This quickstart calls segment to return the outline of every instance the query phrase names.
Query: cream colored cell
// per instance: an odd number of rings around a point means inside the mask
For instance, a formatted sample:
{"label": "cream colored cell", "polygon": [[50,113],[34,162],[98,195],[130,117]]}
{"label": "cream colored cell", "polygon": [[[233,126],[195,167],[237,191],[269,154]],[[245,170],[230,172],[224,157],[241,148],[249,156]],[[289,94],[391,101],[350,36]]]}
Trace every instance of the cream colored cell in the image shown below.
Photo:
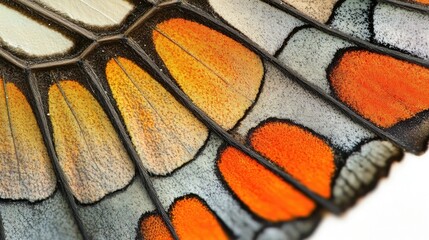
{"label": "cream colored cell", "polygon": [[24,15],[19,12],[0,3],[0,42],[13,49],[24,53],[28,55],[37,57],[46,56],[65,53],[73,47],[73,42],[68,38],[62,34]]}
{"label": "cream colored cell", "polygon": [[51,86],[49,90],[49,104],[50,118],[52,123],[55,147],[61,167],[65,174],[74,195],[81,203],[92,203],[99,200],[109,193],[125,187],[130,182],[134,175],[134,167],[132,163],[129,159],[125,150],[113,127],[104,111],[88,90],[75,81],[65,80]]}
{"label": "cream colored cell", "polygon": [[54,172],[43,141],[41,133],[34,115],[30,106],[26,98],[20,90],[12,83],[5,83],[0,78],[0,179],[0,198],[6,199],[35,201],[44,199],[50,196],[55,189],[56,183]]}
{"label": "cream colored cell", "polygon": [[112,59],[108,62],[106,69],[107,80],[130,135],[133,143],[142,160],[144,165],[151,173],[163,175],[171,172],[192,159],[203,145],[208,136],[208,129],[201,123],[188,111],[168,92],[154,79],[147,73],[131,61],[124,58]]}
{"label": "cream colored cell", "polygon": [[294,7],[305,14],[319,21],[324,23],[327,22],[332,13],[334,7],[338,0],[282,0],[286,3]]}
{"label": "cream colored cell", "polygon": [[108,27],[120,24],[132,10],[134,7],[129,1],[123,0],[102,0],[104,1],[96,0],[36,0],[36,1],[61,13],[72,19],[94,27]]}

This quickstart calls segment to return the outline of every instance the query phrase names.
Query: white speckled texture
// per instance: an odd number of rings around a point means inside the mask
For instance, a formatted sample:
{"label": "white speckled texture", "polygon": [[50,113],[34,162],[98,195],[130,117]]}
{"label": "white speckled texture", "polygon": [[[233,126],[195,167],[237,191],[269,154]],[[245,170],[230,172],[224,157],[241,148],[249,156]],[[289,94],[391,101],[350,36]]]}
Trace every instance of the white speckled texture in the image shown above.
{"label": "white speckled texture", "polygon": [[69,210],[67,203],[60,192],[56,191],[53,196],[43,201],[35,203],[21,202],[0,202],[0,208],[3,226],[4,226],[5,234],[7,240],[22,240],[45,239],[57,239],[59,235],[63,240],[72,240],[81,239],[79,231],[74,221],[71,210]]}
{"label": "white speckled texture", "polygon": [[396,7],[386,4],[378,4],[374,11],[374,28],[375,40],[383,44],[404,50],[419,57],[426,59],[429,59],[429,15],[415,11],[411,11],[403,8]]}
{"label": "white speckled texture", "polygon": [[361,38],[368,41],[371,36],[369,19],[370,19],[371,0],[346,0],[335,10],[330,26],[353,36]]}
{"label": "white speckled texture", "polygon": [[283,119],[288,119],[312,129],[330,140],[334,146],[344,151],[351,151],[362,141],[374,137],[374,135],[362,127],[355,123],[343,114],[318,97],[305,90],[299,85],[284,76],[281,72],[271,65],[266,65],[266,72],[264,86],[257,102],[245,119],[241,122],[236,131],[242,136],[246,136],[248,131],[252,128],[256,127],[260,122],[268,118],[273,117]]}
{"label": "white speckled texture", "polygon": [[313,28],[306,28],[297,32],[291,37],[283,50],[278,57],[284,64],[292,69],[312,83],[327,93],[330,93],[330,87],[326,75],[326,69],[331,63],[336,53],[339,49],[352,46],[350,43],[324,33]]}
{"label": "white speckled texture", "polygon": [[280,48],[284,40],[295,27],[303,25],[303,22],[259,0],[237,0],[233,1],[227,0],[209,0],[209,2],[215,11],[230,24],[236,28],[260,46],[272,54],[278,49]]}
{"label": "white speckled texture", "polygon": [[134,239],[137,233],[138,222],[142,214],[146,212],[153,211],[155,208],[151,201],[142,184],[140,178],[135,178],[131,184],[126,189],[108,196],[95,205],[84,206],[80,206],[78,210],[84,223],[92,237],[95,239]]}

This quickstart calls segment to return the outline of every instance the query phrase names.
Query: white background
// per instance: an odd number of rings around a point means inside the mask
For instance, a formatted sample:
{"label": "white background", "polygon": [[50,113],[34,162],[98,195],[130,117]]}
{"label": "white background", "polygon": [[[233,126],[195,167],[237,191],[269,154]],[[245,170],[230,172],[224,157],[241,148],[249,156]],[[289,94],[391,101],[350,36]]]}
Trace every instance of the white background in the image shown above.
{"label": "white background", "polygon": [[340,217],[336,217],[331,215],[325,216],[317,230],[311,237],[312,240],[376,240],[386,239],[393,240],[400,239],[425,240],[429,239],[429,151],[424,155],[416,157],[407,153],[405,157],[401,162],[394,163],[388,177],[381,180],[376,188],[369,194],[364,197],[352,208]]}

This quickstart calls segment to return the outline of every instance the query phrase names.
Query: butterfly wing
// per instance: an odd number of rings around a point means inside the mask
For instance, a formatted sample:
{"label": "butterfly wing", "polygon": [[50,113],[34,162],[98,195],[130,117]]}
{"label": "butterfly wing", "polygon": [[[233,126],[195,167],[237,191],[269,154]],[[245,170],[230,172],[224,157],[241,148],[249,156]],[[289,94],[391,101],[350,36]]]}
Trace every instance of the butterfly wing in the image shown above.
{"label": "butterfly wing", "polygon": [[[8,62],[4,61],[4,95],[5,141],[14,142],[18,148],[4,148],[7,156],[22,152],[34,158],[30,151],[16,151],[23,148],[45,149],[52,163],[44,162],[48,158],[38,157],[40,166],[26,167],[24,176],[39,174],[40,192],[18,173],[3,170],[3,176],[11,178],[4,187],[6,194],[1,203],[2,231],[6,238],[111,238],[180,239],[213,238],[299,239],[309,235],[318,224],[323,207],[337,213],[352,205],[358,198],[373,188],[378,180],[403,153],[399,146],[414,152],[423,151],[427,140],[425,92],[428,74],[424,43],[410,36],[425,36],[424,14],[383,3],[364,1],[286,1],[288,5],[275,1],[207,1],[167,2],[154,6],[149,3],[109,2],[101,5],[95,1],[88,1],[89,7],[82,12],[50,0],[41,0],[34,3],[19,0],[19,5],[5,5],[8,11],[22,12],[22,7],[32,9],[59,26],[54,29],[74,45],[69,50],[59,50],[43,60],[28,49],[13,47],[13,43],[26,40],[12,39],[1,53]],[[403,18],[396,20],[404,36],[399,36],[385,27],[392,11]],[[26,164],[25,154],[5,158],[7,168],[21,166],[11,161]],[[24,139],[37,137],[45,142],[35,146],[26,146]],[[412,18],[423,24],[407,29],[401,21],[411,24]],[[405,39],[412,44],[406,46],[394,39]],[[29,69],[30,73],[15,69],[12,65]],[[58,190],[53,191],[54,179],[58,179]],[[24,118],[32,121],[27,125],[19,121]],[[20,197],[6,196],[20,193]],[[21,186],[21,191],[10,186]]]}

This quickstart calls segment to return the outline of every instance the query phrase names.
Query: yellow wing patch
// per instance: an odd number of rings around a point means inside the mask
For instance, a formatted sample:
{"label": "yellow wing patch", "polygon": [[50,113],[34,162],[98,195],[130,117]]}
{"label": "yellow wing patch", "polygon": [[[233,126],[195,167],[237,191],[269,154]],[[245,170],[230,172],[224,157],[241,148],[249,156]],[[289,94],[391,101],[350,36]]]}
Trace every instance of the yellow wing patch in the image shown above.
{"label": "yellow wing patch", "polygon": [[50,160],[45,147],[40,130],[32,110],[26,98],[20,90],[12,83],[5,83],[0,79],[0,149],[0,198],[17,200],[24,199],[31,201],[35,201],[44,199],[50,196],[55,189],[56,183],[55,177]]}
{"label": "yellow wing patch", "polygon": [[49,90],[49,106],[50,116],[53,128],[54,141],[60,164],[66,176],[75,197],[82,203],[92,203],[99,200],[107,194],[122,188],[130,182],[134,175],[134,167],[127,154],[107,116],[93,96],[85,88],[75,81],[65,80],[52,85]]}
{"label": "yellow wing patch", "polygon": [[138,153],[146,169],[155,174],[164,175],[169,173],[191,160],[203,145],[208,136],[208,129],[201,123],[187,110],[167,91],[154,79],[150,75],[128,59],[122,58],[116,59],[112,59],[107,63],[106,72],[107,79],[114,98]]}

